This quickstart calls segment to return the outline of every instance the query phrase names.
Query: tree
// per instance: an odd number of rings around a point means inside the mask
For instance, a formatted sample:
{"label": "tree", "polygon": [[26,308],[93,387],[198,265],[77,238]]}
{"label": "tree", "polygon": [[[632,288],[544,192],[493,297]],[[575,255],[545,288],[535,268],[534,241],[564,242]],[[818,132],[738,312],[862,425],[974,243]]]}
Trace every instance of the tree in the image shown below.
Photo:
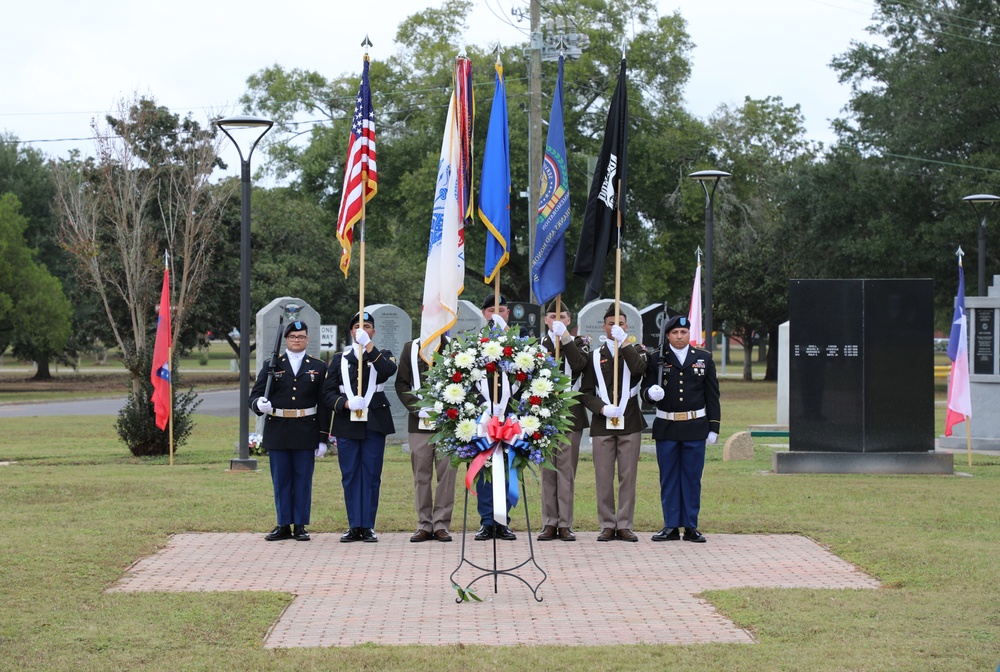
{"label": "tree", "polygon": [[[631,301],[662,300],[665,291],[682,298],[681,286],[690,283],[690,268],[678,265],[662,251],[688,259],[702,215],[684,210],[678,183],[709,144],[704,127],[681,108],[681,93],[691,71],[688,56],[692,46],[679,13],[659,17],[651,0],[600,0],[596,2],[566,2],[559,12],[574,16],[591,37],[591,46],[580,59],[566,63],[565,124],[574,221],[581,223],[589,185],[588,158],[597,154],[618,69],[624,33],[632,36],[628,55],[630,90],[632,162],[626,226],[624,293]],[[447,0],[441,6],[416,12],[401,23],[395,38],[400,50],[388,58],[372,61],[370,73],[377,118],[380,186],[369,212],[368,251],[373,263],[390,265],[393,272],[382,279],[386,301],[418,310],[435,178],[456,52],[472,2]],[[316,202],[335,217],[339,200],[348,129],[358,82],[356,73],[329,79],[320,73],[272,66],[250,76],[243,102],[245,112],[267,115],[277,122],[267,139],[268,169],[289,180],[290,193]],[[503,275],[504,292],[525,299],[529,289],[528,219],[535,210],[516,195],[526,190],[528,118],[522,111],[527,105],[527,59],[520,44],[502,53],[508,96],[512,167],[512,255]],[[476,162],[480,162],[488,119],[488,101],[493,93],[493,50],[469,45],[465,48],[473,62],[478,115],[475,132]],[[478,221],[466,230],[466,295],[476,300],[484,293],[482,261],[486,238]],[[543,91],[551,92],[556,76],[555,63],[543,66]],[[582,282],[570,277],[566,299],[582,294]],[[305,132],[296,123],[305,118],[324,120]],[[575,250],[578,225],[570,233],[566,249]],[[477,192],[480,167],[475,166]],[[305,136],[305,142],[289,142]]]}
{"label": "tree", "polygon": [[[949,290],[936,295],[938,323],[943,329],[950,318],[954,283],[954,250],[961,244],[969,254],[965,265],[976,263],[975,218],[960,198],[971,193],[996,193],[1000,186],[1000,119],[995,102],[1000,98],[1000,52],[997,48],[996,26],[1000,5],[996,0],[930,0],[919,3],[876,0],[871,33],[881,38],[880,44],[855,43],[831,62],[841,81],[851,85],[852,93],[846,116],[835,123],[840,146],[831,153],[829,165],[817,166],[811,179],[847,182],[848,192],[817,194],[810,210],[822,214],[821,197],[866,229],[863,241],[873,248],[866,255],[878,257],[864,268],[868,277],[932,277]],[[1000,234],[995,227],[988,227],[986,268],[996,268],[1000,258]],[[851,229],[834,238],[838,244],[848,247]],[[967,290],[972,294],[981,290],[969,276]]]}
{"label": "tree", "polygon": [[27,246],[24,236],[28,222],[20,213],[20,202],[14,194],[4,194],[0,199],[0,353],[12,342],[15,354],[22,356],[40,353],[35,379],[51,378],[48,368],[49,359],[62,351],[70,334],[72,310],[59,281],[35,260],[35,253]]}
{"label": "tree", "polygon": [[787,318],[787,282],[792,267],[784,230],[782,176],[797,166],[812,163],[817,149],[806,139],[799,105],[785,106],[780,96],[757,100],[747,97],[738,109],[723,104],[712,116],[709,123],[715,135],[715,147],[719,163],[733,174],[717,192],[716,202],[720,215],[717,225],[716,271],[714,284],[719,324],[725,323],[727,333],[741,342],[744,348],[743,380],[752,380],[752,348],[755,338],[767,339],[769,364],[765,379],[777,379],[777,336],[779,324]]}
{"label": "tree", "polygon": [[[150,375],[145,361],[163,265],[163,248],[171,253],[174,282],[173,340],[177,342],[191,308],[203,286],[216,237],[216,216],[226,197],[209,186],[208,179],[218,160],[219,140],[213,130],[204,130],[188,116],[182,120],[150,99],[136,98],[120,100],[116,117],[107,115],[104,127],[93,121],[97,159],[59,162],[55,170],[61,242],[74,261],[79,280],[97,294],[115,343],[131,376],[132,397],[144,394],[142,382]],[[129,446],[133,451],[145,447]]]}

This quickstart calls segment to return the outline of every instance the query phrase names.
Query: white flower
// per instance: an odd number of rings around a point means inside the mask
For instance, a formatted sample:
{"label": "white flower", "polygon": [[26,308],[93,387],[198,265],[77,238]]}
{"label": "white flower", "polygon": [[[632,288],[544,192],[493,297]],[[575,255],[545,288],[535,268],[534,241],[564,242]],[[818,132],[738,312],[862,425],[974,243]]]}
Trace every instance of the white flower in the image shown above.
{"label": "white flower", "polygon": [[542,407],[544,408],[540,408],[537,412],[538,415],[543,418],[548,418],[551,416],[551,412],[549,409]]}
{"label": "white flower", "polygon": [[539,376],[547,378],[551,376],[551,372],[548,368],[544,368],[539,372]]}
{"label": "white flower", "polygon": [[455,435],[458,440],[462,442],[469,442],[476,434],[477,426],[475,421],[470,419],[463,419],[457,423],[455,430]]}
{"label": "white flower", "polygon": [[473,414],[476,412],[477,408],[475,405],[469,402],[465,402],[463,409],[465,414]]}
{"label": "white flower", "polygon": [[433,410],[437,413],[441,414],[444,410],[444,404],[440,401],[436,401],[434,404]]}
{"label": "white flower", "polygon": [[539,419],[533,416],[525,416],[520,419],[520,425],[525,434],[528,435],[532,434],[537,431],[541,427],[541,423]]}
{"label": "white flower", "polygon": [[535,358],[528,352],[523,351],[516,354],[514,358],[514,363],[517,368],[523,371],[529,371],[533,369],[535,362]]}
{"label": "white flower", "polygon": [[498,341],[490,341],[483,344],[482,351],[484,356],[491,360],[499,359],[503,353],[503,347]]}
{"label": "white flower", "polygon": [[473,382],[477,382],[484,379],[486,376],[485,371],[477,368],[478,369],[474,369],[469,373],[470,377]]}
{"label": "white flower", "polygon": [[547,397],[553,388],[553,384],[550,378],[540,377],[532,381],[530,388],[532,396],[537,396],[543,398]]}
{"label": "white flower", "polygon": [[474,351],[465,350],[458,353],[454,359],[455,366],[463,369],[467,369],[474,365],[476,357]]}
{"label": "white flower", "polygon": [[462,385],[455,383],[450,383],[444,389],[442,395],[444,401],[450,404],[457,404],[462,402],[465,398],[465,390]]}

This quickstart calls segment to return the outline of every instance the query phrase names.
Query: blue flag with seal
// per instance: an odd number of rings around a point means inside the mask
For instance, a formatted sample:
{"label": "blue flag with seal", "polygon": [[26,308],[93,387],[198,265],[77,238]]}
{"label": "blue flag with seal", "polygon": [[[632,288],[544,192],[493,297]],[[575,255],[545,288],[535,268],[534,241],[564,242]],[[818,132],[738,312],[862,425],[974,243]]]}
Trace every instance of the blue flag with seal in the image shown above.
{"label": "blue flag with seal", "polygon": [[546,151],[541,173],[537,222],[531,269],[532,288],[538,302],[543,305],[566,289],[565,258],[565,234],[570,224],[570,210],[569,183],[564,133],[563,112],[563,85],[564,59],[560,56],[558,66],[558,76],[549,121]]}
{"label": "blue flag with seal", "polygon": [[509,261],[510,219],[510,192],[511,188],[507,106],[502,64],[498,61],[495,65],[495,90],[484,152],[479,209],[479,216],[490,233],[487,237],[484,271],[485,283],[492,283],[503,266]]}

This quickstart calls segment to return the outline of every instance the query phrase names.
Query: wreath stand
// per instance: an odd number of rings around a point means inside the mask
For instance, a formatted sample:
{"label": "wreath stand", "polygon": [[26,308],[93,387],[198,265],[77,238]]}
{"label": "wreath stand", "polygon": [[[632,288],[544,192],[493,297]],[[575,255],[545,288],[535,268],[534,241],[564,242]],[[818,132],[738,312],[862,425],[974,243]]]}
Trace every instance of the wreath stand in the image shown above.
{"label": "wreath stand", "polygon": [[[537,563],[534,556],[533,543],[523,471],[519,470],[518,476],[522,490],[521,500],[524,506],[529,550],[529,557],[521,563],[508,568],[497,568],[497,537],[493,536],[493,568],[480,566],[466,557],[467,520],[469,497],[469,492],[466,488],[463,518],[462,545],[461,556],[459,564],[450,576],[452,583],[456,583],[455,576],[465,563],[481,573],[464,586],[464,590],[469,590],[473,584],[484,578],[492,576],[494,584],[494,593],[498,593],[498,579],[500,575],[510,576],[524,583],[531,591],[537,602],[542,602],[543,598],[538,595],[538,591],[547,578],[547,574]],[[542,575],[541,580],[533,586],[528,580],[516,573],[519,568],[526,567],[530,562]],[[462,603],[462,598],[458,597],[455,602]]]}

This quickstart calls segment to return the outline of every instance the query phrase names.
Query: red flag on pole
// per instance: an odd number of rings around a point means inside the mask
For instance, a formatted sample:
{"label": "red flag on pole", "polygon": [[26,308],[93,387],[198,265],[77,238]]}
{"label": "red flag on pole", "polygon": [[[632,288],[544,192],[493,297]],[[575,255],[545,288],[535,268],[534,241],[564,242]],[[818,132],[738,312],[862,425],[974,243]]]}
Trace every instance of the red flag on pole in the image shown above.
{"label": "red flag on pole", "polygon": [[170,415],[171,397],[171,376],[170,371],[171,329],[169,280],[169,268],[165,266],[159,311],[150,379],[154,389],[151,399],[153,403],[156,416],[156,424],[159,429],[166,430]]}

